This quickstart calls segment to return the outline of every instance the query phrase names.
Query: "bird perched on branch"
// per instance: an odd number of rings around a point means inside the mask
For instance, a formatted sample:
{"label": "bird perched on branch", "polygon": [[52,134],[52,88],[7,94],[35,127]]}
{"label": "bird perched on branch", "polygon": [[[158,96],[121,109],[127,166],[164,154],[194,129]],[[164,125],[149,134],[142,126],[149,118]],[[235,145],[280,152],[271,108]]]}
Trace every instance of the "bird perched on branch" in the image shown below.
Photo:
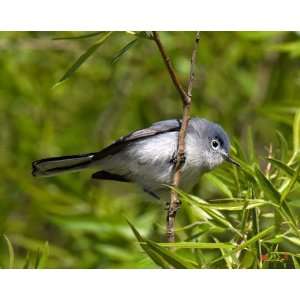
{"label": "bird perched on branch", "polygon": [[[135,131],[119,139],[112,144],[98,152],[85,154],[46,158],[32,162],[32,172],[33,176],[54,176],[64,172],[71,172],[80,171],[87,168],[96,168],[101,169],[92,175],[92,178],[102,180],[111,180],[125,182],[133,182],[139,185],[147,192],[158,199],[168,189],[165,185],[171,185],[176,163],[178,140],[178,135],[181,125],[181,121],[176,119],[157,122],[153,124],[148,128]],[[185,158],[181,167],[181,175],[180,188],[187,190],[193,187],[196,183],[200,175],[213,169],[221,164],[225,161],[238,165],[229,155],[229,139],[225,131],[217,124],[204,119],[196,118],[192,118],[189,122],[185,139]]]}

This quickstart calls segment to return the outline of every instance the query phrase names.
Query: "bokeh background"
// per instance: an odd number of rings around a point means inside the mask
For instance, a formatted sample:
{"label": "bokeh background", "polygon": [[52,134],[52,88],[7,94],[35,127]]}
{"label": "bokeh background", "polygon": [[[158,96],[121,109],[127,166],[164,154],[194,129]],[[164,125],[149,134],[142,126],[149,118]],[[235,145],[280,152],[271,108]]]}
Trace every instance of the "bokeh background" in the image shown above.
{"label": "bokeh background", "polygon": [[[147,126],[156,121],[181,116],[181,102],[173,86],[154,42],[146,39],[141,39],[116,62],[114,58],[125,45],[135,38],[131,33],[115,32],[68,80],[57,86],[53,87],[77,58],[93,44],[97,36],[81,39],[53,40],[60,37],[74,37],[86,33],[70,32],[0,32],[0,203],[0,265],[7,268],[13,247],[15,267],[33,267],[39,253],[48,252],[42,267],[53,268],[152,268],[156,265],[141,251],[126,221],[130,220],[142,234],[155,240],[164,240],[165,214],[164,205],[154,201],[133,185],[114,182],[99,182],[91,180],[89,171],[63,175],[53,178],[32,178],[31,173],[31,161],[45,157],[90,152],[98,150],[131,131]],[[247,131],[252,128],[257,159],[267,155],[267,146],[276,143],[275,131],[280,129],[292,149],[292,127],[295,113],[300,110],[300,34],[296,32],[202,32],[197,60],[196,77],[193,93],[192,115],[204,117],[221,124],[233,140],[239,141],[243,150],[246,141]],[[194,36],[193,32],[162,32],[161,38],[182,81],[186,85]],[[218,197],[221,192],[208,177],[203,176],[193,193],[207,199]],[[183,208],[180,212],[177,222],[181,225],[188,225],[189,215]]]}

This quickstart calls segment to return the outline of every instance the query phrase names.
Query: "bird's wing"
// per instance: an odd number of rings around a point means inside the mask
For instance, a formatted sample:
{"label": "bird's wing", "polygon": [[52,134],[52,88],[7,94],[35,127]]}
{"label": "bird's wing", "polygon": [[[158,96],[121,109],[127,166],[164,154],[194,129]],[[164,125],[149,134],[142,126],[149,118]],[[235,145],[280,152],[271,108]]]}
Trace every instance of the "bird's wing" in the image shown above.
{"label": "bird's wing", "polygon": [[143,129],[135,131],[125,136],[120,138],[116,141],[110,145],[99,152],[95,153],[93,160],[99,160],[109,155],[115,154],[122,150],[126,146],[138,140],[144,139],[150,137],[168,132],[179,131],[181,126],[181,120],[177,119],[173,119],[171,120],[167,120],[154,123],[150,127]]}

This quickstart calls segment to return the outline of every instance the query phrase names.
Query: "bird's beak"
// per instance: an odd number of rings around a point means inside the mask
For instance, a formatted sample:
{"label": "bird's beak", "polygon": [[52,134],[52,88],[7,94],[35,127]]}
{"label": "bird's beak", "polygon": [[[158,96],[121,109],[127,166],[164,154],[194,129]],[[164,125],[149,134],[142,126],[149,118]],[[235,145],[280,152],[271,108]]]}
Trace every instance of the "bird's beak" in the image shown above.
{"label": "bird's beak", "polygon": [[240,164],[231,158],[228,154],[224,154],[223,156],[225,160],[239,167],[240,167]]}

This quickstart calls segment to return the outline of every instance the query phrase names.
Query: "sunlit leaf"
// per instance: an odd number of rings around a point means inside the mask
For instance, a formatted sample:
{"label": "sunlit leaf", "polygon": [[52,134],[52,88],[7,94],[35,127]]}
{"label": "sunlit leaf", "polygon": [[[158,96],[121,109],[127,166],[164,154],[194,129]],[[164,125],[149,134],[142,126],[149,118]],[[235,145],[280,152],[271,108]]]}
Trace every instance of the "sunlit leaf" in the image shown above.
{"label": "sunlit leaf", "polygon": [[287,53],[292,57],[296,57],[300,56],[300,43],[297,39],[297,41],[293,41],[271,46],[271,49],[274,50]]}
{"label": "sunlit leaf", "polygon": [[294,237],[283,235],[282,238],[300,247],[300,238]]}
{"label": "sunlit leaf", "polygon": [[11,242],[10,241],[6,235],[3,235],[4,238],[6,242],[8,250],[9,258],[9,266],[7,267],[12,268],[14,267],[14,260],[15,256],[14,253],[14,249]]}
{"label": "sunlit leaf", "polygon": [[193,242],[177,242],[175,243],[159,243],[158,245],[162,246],[163,247],[168,247],[183,248],[190,249],[188,248],[195,249],[221,249],[219,248],[226,249],[231,249],[235,246],[229,243],[213,243]]}
{"label": "sunlit leaf", "polygon": [[[291,177],[293,177],[295,174],[295,170],[294,170],[286,164],[281,161],[277,160],[278,159],[268,158],[269,161],[276,166],[286,173],[288,175]],[[297,179],[300,183],[300,177],[299,177]]]}
{"label": "sunlit leaf", "polygon": [[262,231],[261,231],[257,234],[237,247],[236,251],[238,251],[247,247],[251,245],[257,241],[261,239],[269,234],[274,230],[275,226],[273,225],[269,227]]}
{"label": "sunlit leaf", "polygon": [[293,264],[294,262],[295,269],[300,269],[300,264],[297,257],[293,256],[292,255]]}
{"label": "sunlit leaf", "polygon": [[298,179],[299,181],[300,166],[299,166],[296,171],[292,178],[290,179],[289,183],[283,191],[281,195],[280,202],[281,203],[286,200],[286,199],[288,195],[291,191],[297,181]]}

